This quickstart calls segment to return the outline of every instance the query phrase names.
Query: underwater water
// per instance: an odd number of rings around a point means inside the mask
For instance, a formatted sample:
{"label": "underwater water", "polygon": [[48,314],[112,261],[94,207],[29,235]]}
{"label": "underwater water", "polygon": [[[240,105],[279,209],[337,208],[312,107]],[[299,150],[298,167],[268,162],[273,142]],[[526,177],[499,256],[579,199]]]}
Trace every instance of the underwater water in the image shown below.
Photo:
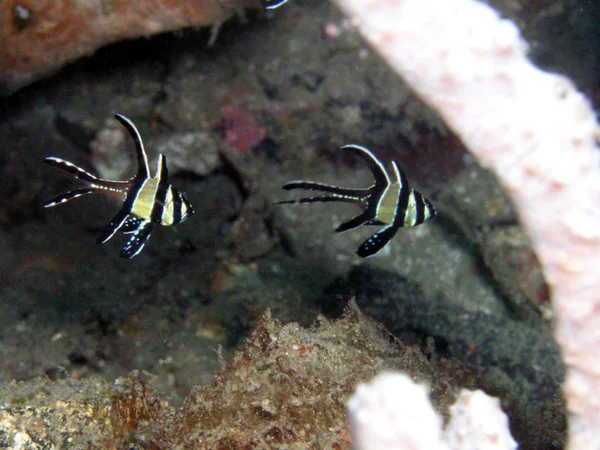
{"label": "underwater water", "polygon": [[[21,436],[23,448],[240,448],[351,448],[344,404],[356,387],[384,369],[404,370],[431,386],[435,406],[445,418],[459,388],[481,389],[500,399],[520,448],[563,449],[566,429],[564,400],[560,388],[565,371],[551,333],[552,310],[541,268],[509,200],[491,173],[480,167],[435,114],[379,58],[331,4],[314,0],[293,0],[272,11],[235,18],[221,27],[212,46],[207,44],[215,30],[193,29],[111,44],[0,101],[0,392],[0,449],[15,445],[7,436]],[[49,156],[69,161],[102,179],[127,180],[139,170],[132,135],[113,118],[118,113],[130,118],[142,137],[153,177],[159,153],[166,155],[169,183],[189,199],[195,215],[177,225],[155,226],[145,247],[132,260],[118,257],[129,236],[118,232],[103,245],[95,241],[128,199],[92,194],[48,209],[42,206],[57,196],[85,185],[42,161]],[[367,147],[394,182],[393,160],[413,187],[434,206],[438,214],[418,226],[403,226],[373,258],[360,258],[356,250],[384,225],[365,225],[339,234],[336,228],[369,208],[369,201],[286,204],[274,203],[322,194],[282,190],[284,184],[301,179],[349,188],[369,188],[373,183],[372,166],[355,153],[341,148],[348,143]],[[597,14],[589,2],[489,2],[518,23],[532,43],[532,57],[547,70],[566,71],[598,105],[598,49]]]}

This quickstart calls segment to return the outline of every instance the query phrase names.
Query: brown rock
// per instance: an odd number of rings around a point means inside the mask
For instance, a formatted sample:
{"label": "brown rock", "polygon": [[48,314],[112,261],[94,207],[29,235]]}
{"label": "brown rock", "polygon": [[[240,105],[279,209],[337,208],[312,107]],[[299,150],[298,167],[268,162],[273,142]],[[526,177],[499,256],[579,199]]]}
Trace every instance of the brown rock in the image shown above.
{"label": "brown rock", "polygon": [[259,8],[259,0],[142,0],[138,1],[116,0],[9,0],[0,3],[0,95],[7,95],[30,83],[54,72],[64,65],[85,55],[89,55],[102,46],[125,39],[151,35],[187,27],[213,25],[213,38],[219,26],[236,13],[242,13],[245,8]]}

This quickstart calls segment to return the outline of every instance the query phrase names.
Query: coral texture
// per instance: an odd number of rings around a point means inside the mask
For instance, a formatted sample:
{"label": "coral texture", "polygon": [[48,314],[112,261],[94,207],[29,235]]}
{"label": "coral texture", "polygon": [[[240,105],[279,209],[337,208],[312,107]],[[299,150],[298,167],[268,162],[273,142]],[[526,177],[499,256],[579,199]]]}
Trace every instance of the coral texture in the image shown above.
{"label": "coral texture", "polygon": [[444,436],[451,449],[468,449],[489,450],[498,449],[515,450],[517,446],[508,429],[508,419],[502,410],[498,399],[490,397],[481,390],[476,391],[462,390],[457,401],[450,409],[451,418],[446,428]]}
{"label": "coral texture", "polygon": [[137,1],[115,0],[9,0],[0,3],[0,94],[9,94],[23,86],[52,73],[67,63],[86,55],[90,55],[99,48],[110,43],[125,39],[146,36],[187,27],[212,25],[216,28],[236,13],[240,13],[247,7],[260,7],[257,0],[183,0],[145,0]]}
{"label": "coral texture", "polygon": [[[347,404],[348,408],[349,422],[352,432],[353,448],[357,450],[405,450],[424,448],[432,450],[447,450],[447,446],[442,443],[442,419],[433,409],[429,400],[427,387],[415,383],[408,375],[397,372],[387,372],[379,375],[368,384],[361,384]],[[408,408],[397,408],[402,404],[409,406]]]}
{"label": "coral texture", "polygon": [[598,314],[600,306],[600,209],[600,156],[596,144],[597,122],[589,103],[566,78],[538,70],[526,58],[526,46],[513,22],[501,19],[494,10],[476,0],[335,0],[372,45],[424,100],[434,107],[482,164],[494,171],[511,197],[534,245],[552,293],[552,304],[556,317],[555,335],[562,349],[568,372],[565,388],[570,416],[570,448],[595,448],[600,440],[600,376],[596,366],[600,356],[600,332]]}
{"label": "coral texture", "polygon": [[[359,385],[355,393],[347,403],[350,427],[352,431],[353,448],[357,450],[411,450],[415,449],[444,450],[476,449],[481,450],[516,450],[516,444],[509,432],[507,418],[500,408],[500,402],[481,391],[462,390],[456,402],[450,409],[450,419],[444,432],[441,431],[442,419],[434,410],[429,399],[427,387],[416,383],[410,376],[399,372],[383,372],[369,383]],[[408,407],[399,408],[400,404]]]}

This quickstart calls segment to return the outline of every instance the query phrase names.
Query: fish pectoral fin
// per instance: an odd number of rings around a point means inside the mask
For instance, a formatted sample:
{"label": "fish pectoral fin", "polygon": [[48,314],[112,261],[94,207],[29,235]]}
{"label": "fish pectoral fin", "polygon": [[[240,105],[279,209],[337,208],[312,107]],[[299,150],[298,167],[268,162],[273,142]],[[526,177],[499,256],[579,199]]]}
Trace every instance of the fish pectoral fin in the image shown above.
{"label": "fish pectoral fin", "polygon": [[132,232],[131,236],[120,252],[120,257],[127,259],[130,259],[137,255],[143,248],[150,236],[153,228],[153,223],[147,220],[142,220],[140,219],[136,230]]}
{"label": "fish pectoral fin", "polygon": [[61,204],[65,203],[79,197],[90,194],[95,192],[95,190],[91,188],[83,188],[79,189],[73,190],[59,196],[48,202],[44,203],[44,208],[49,208]]}
{"label": "fish pectoral fin", "polygon": [[343,223],[337,227],[335,231],[339,233],[351,230],[359,227],[367,223],[372,219],[372,215],[365,212]]}
{"label": "fish pectoral fin", "polygon": [[356,252],[360,257],[367,258],[372,256],[379,252],[395,235],[399,227],[393,225],[389,225],[373,235],[362,244],[361,245]]}

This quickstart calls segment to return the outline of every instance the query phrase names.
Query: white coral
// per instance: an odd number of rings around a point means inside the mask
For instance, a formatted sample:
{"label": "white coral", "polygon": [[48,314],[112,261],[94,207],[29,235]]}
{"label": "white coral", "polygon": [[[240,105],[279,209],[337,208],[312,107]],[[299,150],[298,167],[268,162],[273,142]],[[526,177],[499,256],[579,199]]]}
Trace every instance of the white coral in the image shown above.
{"label": "white coral", "polygon": [[445,439],[451,450],[496,450],[501,449],[512,450],[516,449],[517,445],[509,431],[507,418],[501,409],[499,400],[490,396],[479,390],[475,391],[463,390],[456,402],[450,409],[451,418],[445,431]]}
{"label": "white coral", "polygon": [[441,433],[442,419],[432,408],[428,398],[427,388],[417,384],[406,374],[387,372],[379,375],[369,384],[361,384],[347,404],[353,445],[356,450],[414,450],[418,449],[447,450],[441,441]]}
{"label": "white coral", "polygon": [[352,445],[355,450],[515,450],[517,446],[508,429],[508,420],[502,411],[498,400],[488,396],[481,391],[462,391],[456,403],[451,409],[451,418],[445,431],[442,434],[442,419],[434,410],[429,399],[427,387],[418,384],[405,374],[397,372],[386,372],[379,375],[368,384],[361,384],[347,404],[352,435]]}

